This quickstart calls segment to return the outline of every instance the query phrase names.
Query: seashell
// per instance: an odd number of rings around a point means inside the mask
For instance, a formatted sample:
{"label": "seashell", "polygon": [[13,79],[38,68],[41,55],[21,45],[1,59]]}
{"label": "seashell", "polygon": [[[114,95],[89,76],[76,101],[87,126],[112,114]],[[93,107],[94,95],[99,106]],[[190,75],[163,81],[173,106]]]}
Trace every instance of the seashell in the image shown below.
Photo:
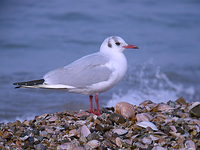
{"label": "seashell", "polygon": [[200,127],[200,120],[196,119],[191,120],[194,122]]}
{"label": "seashell", "polygon": [[138,105],[140,106],[138,107],[144,108],[146,105],[154,103],[150,100],[146,100],[144,101]]}
{"label": "seashell", "polygon": [[185,142],[185,148],[187,148],[187,150],[196,150],[195,143],[191,140],[189,140]]}
{"label": "seashell", "polygon": [[54,122],[59,119],[58,118],[57,116],[52,116],[47,120],[50,122]]}
{"label": "seashell", "polygon": [[132,140],[126,139],[122,140],[123,143],[128,143],[126,144],[132,145]]}
{"label": "seashell", "polygon": [[93,119],[96,120],[98,116],[97,115],[93,115]]}
{"label": "seashell", "polygon": [[[26,135],[27,136],[21,137],[19,138],[23,141],[24,141],[28,139],[30,137]],[[5,138],[5,137],[4,136],[4,138]]]}
{"label": "seashell", "polygon": [[166,122],[164,123],[177,122],[179,118],[178,117],[174,117],[172,118],[168,118],[164,120]]}
{"label": "seashell", "polygon": [[189,116],[189,114],[188,113],[184,113],[180,111],[179,111],[176,113],[178,117],[179,116],[181,118],[188,118]]}
{"label": "seashell", "polygon": [[87,143],[87,138],[83,136],[80,136],[79,141],[85,144]]}
{"label": "seashell", "polygon": [[118,147],[122,147],[122,143],[120,138],[118,136],[115,140],[116,144]]}
{"label": "seashell", "polygon": [[170,107],[177,108],[181,106],[177,105],[177,103],[173,101],[169,100],[167,103],[167,105],[172,106]]}
{"label": "seashell", "polygon": [[100,142],[97,140],[92,140],[88,142],[87,145],[88,145],[92,148],[96,148],[100,146]]}
{"label": "seashell", "polygon": [[154,132],[151,134],[158,135],[166,135],[166,134],[160,131],[156,131],[158,132]]}
{"label": "seashell", "polygon": [[174,109],[176,109],[168,105],[164,104],[158,104],[157,107],[158,110],[161,111],[168,111]]}
{"label": "seashell", "polygon": [[172,132],[168,132],[174,137],[178,137],[182,134],[180,133]]}
{"label": "seashell", "polygon": [[140,134],[137,134],[133,136],[132,135],[131,139],[134,139],[138,136],[140,136]]}
{"label": "seashell", "polygon": [[30,122],[28,121],[24,121],[23,124],[26,124],[24,125],[29,126],[30,124]]}
{"label": "seashell", "polygon": [[80,118],[84,116],[88,117],[90,114],[90,113],[83,111],[79,112],[79,113],[75,115],[75,117]]}
{"label": "seashell", "polygon": [[162,146],[166,145],[167,144],[167,140],[163,137],[161,137],[158,141],[158,143]]}
{"label": "seashell", "polygon": [[47,114],[44,114],[38,117],[39,119],[42,118],[47,118],[45,117],[49,116],[49,113],[45,113]]}
{"label": "seashell", "polygon": [[191,116],[194,116],[199,118],[200,116],[200,102],[196,102],[192,104],[189,108],[189,112]]}
{"label": "seashell", "polygon": [[61,126],[57,125],[55,128],[55,129],[60,130],[64,130],[65,128]]}
{"label": "seashell", "polygon": [[51,128],[45,128],[45,130],[47,133],[48,134],[54,134],[54,130]]}
{"label": "seashell", "polygon": [[68,143],[65,143],[61,145],[60,146],[61,149],[72,150],[74,150],[72,149],[76,146],[72,143],[70,142],[66,142]]}
{"label": "seashell", "polygon": [[159,146],[155,146],[151,149],[154,150],[168,150],[166,148]]}
{"label": "seashell", "polygon": [[149,127],[153,129],[154,130],[158,130],[156,126],[151,122],[147,121],[145,121],[137,123],[137,125],[145,128]]}
{"label": "seashell", "polygon": [[73,129],[69,131],[69,137],[73,136],[78,135],[78,130],[74,129]]}
{"label": "seashell", "polygon": [[183,118],[184,121],[188,122],[192,120],[192,118]]}
{"label": "seashell", "polygon": [[157,114],[159,115],[155,115],[154,118],[157,118],[159,120],[163,120],[169,118],[167,116],[162,114]]}
{"label": "seashell", "polygon": [[126,102],[118,102],[115,106],[115,112],[122,115],[124,117],[128,119],[133,119],[131,118],[135,117],[135,110],[133,105]]}
{"label": "seashell", "polygon": [[148,138],[149,137],[144,137],[143,139],[142,137],[142,142],[147,145],[150,145],[152,143],[152,139]]}
{"label": "seashell", "polygon": [[170,126],[171,130],[176,133],[177,131],[175,126]]}
{"label": "seashell", "polygon": [[146,113],[140,113],[142,114],[137,114],[136,117],[138,122],[145,121],[151,121],[153,118],[150,114]]}
{"label": "seashell", "polygon": [[161,139],[160,138],[153,135],[148,136],[153,140],[151,141],[154,141]]}
{"label": "seashell", "polygon": [[122,135],[124,135],[128,133],[128,131],[124,129],[113,129],[113,133],[116,133],[121,136]]}
{"label": "seashell", "polygon": [[182,135],[181,135],[175,140],[179,143],[178,144],[182,143],[183,144],[185,140],[185,137]]}
{"label": "seashell", "polygon": [[86,137],[90,134],[91,134],[90,130],[86,127],[88,126],[83,125],[80,129],[81,135],[82,135]]}
{"label": "seashell", "polygon": [[72,149],[74,150],[85,150],[85,148],[80,146],[77,146]]}
{"label": "seashell", "polygon": [[82,120],[79,120],[74,123],[77,125],[79,124],[80,125],[85,125],[86,121]]}
{"label": "seashell", "polygon": [[46,131],[41,131],[40,134],[40,136],[45,137],[47,137],[48,132]]}
{"label": "seashell", "polygon": [[152,104],[148,104],[147,106],[144,107],[149,111],[156,107],[158,104],[154,103],[150,103]]}

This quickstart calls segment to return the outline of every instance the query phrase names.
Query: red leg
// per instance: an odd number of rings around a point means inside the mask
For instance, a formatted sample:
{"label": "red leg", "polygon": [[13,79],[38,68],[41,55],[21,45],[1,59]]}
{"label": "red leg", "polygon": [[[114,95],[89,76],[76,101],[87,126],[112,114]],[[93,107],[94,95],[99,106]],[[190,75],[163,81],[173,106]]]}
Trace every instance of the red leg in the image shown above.
{"label": "red leg", "polygon": [[93,96],[91,95],[89,96],[90,100],[90,113],[94,113],[93,110],[93,103],[92,105]]}
{"label": "red leg", "polygon": [[98,94],[96,94],[95,97],[96,104],[97,108],[97,113],[95,114],[99,116],[100,115],[101,115],[99,107],[98,99],[99,101]]}

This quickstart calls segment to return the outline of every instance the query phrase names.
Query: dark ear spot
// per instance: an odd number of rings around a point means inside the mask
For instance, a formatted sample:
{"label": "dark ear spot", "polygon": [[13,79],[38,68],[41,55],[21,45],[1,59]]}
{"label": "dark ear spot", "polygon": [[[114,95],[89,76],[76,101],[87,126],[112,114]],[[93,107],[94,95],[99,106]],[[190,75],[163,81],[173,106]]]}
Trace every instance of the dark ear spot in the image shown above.
{"label": "dark ear spot", "polygon": [[112,48],[112,45],[109,41],[108,43],[108,47]]}

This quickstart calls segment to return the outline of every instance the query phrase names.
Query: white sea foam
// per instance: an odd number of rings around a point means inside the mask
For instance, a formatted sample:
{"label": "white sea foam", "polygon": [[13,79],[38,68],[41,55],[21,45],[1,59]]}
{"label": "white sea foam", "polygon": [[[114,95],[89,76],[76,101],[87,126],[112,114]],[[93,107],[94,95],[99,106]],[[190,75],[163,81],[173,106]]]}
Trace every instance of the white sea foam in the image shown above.
{"label": "white sea foam", "polygon": [[114,93],[111,100],[107,102],[107,106],[115,106],[116,103],[121,101],[128,102],[134,105],[139,105],[142,101],[146,100],[150,100],[156,103],[165,102],[169,101],[170,100],[175,100],[184,95],[185,96],[189,99],[192,99],[195,93],[195,88],[192,86],[186,88],[180,82],[179,84],[171,82],[170,80],[165,73],[161,71],[160,66],[156,66],[153,62],[153,60],[148,61],[148,62],[134,68],[133,67],[131,71],[129,71],[130,76],[128,76],[126,80],[127,84],[131,85],[129,91],[125,92]]}
{"label": "white sea foam", "polygon": [[163,102],[167,102],[169,100],[176,100],[178,97],[175,91],[168,91],[161,89],[163,90],[153,90],[148,93],[144,93],[140,91],[134,90],[130,90],[126,93],[124,95],[120,94],[116,94],[114,93],[112,98],[107,104],[107,106],[115,106],[115,104],[121,101],[127,102],[132,104],[135,105],[139,105],[142,101],[147,100],[151,100],[156,103]]}
{"label": "white sea foam", "polygon": [[15,118],[11,119],[5,119],[0,122],[4,122],[5,124],[9,122],[15,122],[16,120],[20,120],[18,121],[23,122],[25,120],[33,120],[35,118],[35,114],[29,113],[31,114],[25,114],[21,116],[16,116]]}

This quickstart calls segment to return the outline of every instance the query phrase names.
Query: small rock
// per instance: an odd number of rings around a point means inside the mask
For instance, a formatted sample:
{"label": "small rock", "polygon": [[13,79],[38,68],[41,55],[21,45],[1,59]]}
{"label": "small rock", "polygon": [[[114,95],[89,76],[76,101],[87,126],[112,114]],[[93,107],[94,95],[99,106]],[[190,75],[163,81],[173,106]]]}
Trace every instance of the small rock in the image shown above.
{"label": "small rock", "polygon": [[5,150],[10,150],[11,149],[10,146],[5,146],[5,148],[4,146]]}
{"label": "small rock", "polygon": [[36,138],[37,140],[42,141],[43,140],[43,136],[37,136]]}
{"label": "small rock", "polygon": [[85,136],[82,135],[79,139],[81,143],[82,142],[84,144],[86,144],[87,140]]}
{"label": "small rock", "polygon": [[187,104],[184,98],[182,97],[179,98],[175,101],[182,106],[183,105],[187,105]]}
{"label": "small rock", "polygon": [[95,127],[98,131],[103,132],[103,128],[100,124],[96,124]]}
{"label": "small rock", "polygon": [[5,131],[4,134],[3,138],[7,139],[8,140],[13,137],[13,134],[11,132]]}
{"label": "small rock", "polygon": [[41,143],[39,144],[37,144],[35,149],[38,150],[45,150],[47,148]]}
{"label": "small rock", "polygon": [[97,139],[96,140],[100,138],[98,134],[94,131],[95,132],[93,132],[87,136],[87,140],[89,141],[93,140]]}
{"label": "small rock", "polygon": [[34,148],[34,146],[32,142],[27,142],[29,143],[26,143],[21,147],[25,149],[30,148]]}
{"label": "small rock", "polygon": [[111,115],[110,113],[110,120],[116,123],[117,124],[123,124],[125,121],[124,117],[121,115],[116,113],[112,113]]}

